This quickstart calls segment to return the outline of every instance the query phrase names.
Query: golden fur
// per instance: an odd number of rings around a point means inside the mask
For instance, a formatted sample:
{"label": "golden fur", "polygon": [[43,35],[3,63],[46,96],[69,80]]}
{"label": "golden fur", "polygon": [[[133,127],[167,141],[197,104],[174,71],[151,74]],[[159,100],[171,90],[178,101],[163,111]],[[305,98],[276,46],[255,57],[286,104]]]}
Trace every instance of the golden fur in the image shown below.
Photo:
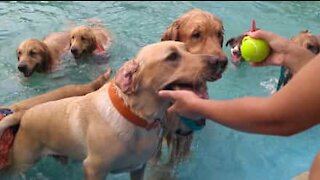
{"label": "golden fur", "polygon": [[101,51],[106,53],[108,48],[111,44],[111,36],[109,32],[103,27],[99,24],[95,24],[91,26],[80,26],[76,27],[71,31],[70,36],[71,39],[70,44],[70,48],[72,55],[73,53],[74,58],[78,59],[98,52]]}
{"label": "golden fur", "polygon": [[109,172],[120,172],[124,171],[131,172],[132,179],[143,179],[144,165],[156,150],[160,140],[158,128],[147,130],[134,125],[119,114],[110,101],[107,90],[111,84],[115,85],[117,93],[130,108],[135,113],[149,123],[163,119],[164,114],[169,105],[169,100],[159,98],[157,92],[164,89],[181,85],[188,85],[197,92],[209,81],[214,81],[217,74],[221,73],[217,65],[219,60],[215,56],[194,54],[187,51],[183,42],[166,41],[149,45],[141,49],[135,59],[126,62],[117,72],[114,79],[98,90],[83,96],[72,97],[40,104],[27,110],[22,117],[19,130],[16,135],[10,158],[11,165],[6,171],[2,170],[1,173],[6,173],[14,171],[26,171],[44,155],[57,155],[66,156],[83,161],[85,179],[104,179]]}
{"label": "golden fur", "polygon": [[[161,41],[171,40],[184,42],[187,48],[191,53],[198,54],[208,54],[213,55],[221,62],[217,65],[221,73],[225,70],[227,63],[227,57],[224,53],[222,48],[224,37],[224,29],[223,22],[217,16],[205,11],[198,9],[192,9],[181,16],[174,21],[166,30],[161,37]],[[181,136],[176,134],[176,131],[185,130],[187,129],[180,121],[175,114],[168,114],[167,117],[168,125],[164,132],[164,137],[167,142],[169,148],[169,152],[170,156],[169,163],[175,164],[177,162],[189,156],[193,135]],[[160,143],[159,151],[156,158],[155,156],[155,161],[159,160],[161,153],[161,145]]]}
{"label": "golden fur", "polygon": [[35,71],[41,73],[47,73],[53,71],[58,64],[59,64],[62,57],[68,51],[70,39],[69,41],[69,32],[56,32],[48,35],[43,40],[31,39],[24,40],[18,47],[16,51],[17,51],[18,66],[19,71],[23,73],[25,77],[30,77]]}

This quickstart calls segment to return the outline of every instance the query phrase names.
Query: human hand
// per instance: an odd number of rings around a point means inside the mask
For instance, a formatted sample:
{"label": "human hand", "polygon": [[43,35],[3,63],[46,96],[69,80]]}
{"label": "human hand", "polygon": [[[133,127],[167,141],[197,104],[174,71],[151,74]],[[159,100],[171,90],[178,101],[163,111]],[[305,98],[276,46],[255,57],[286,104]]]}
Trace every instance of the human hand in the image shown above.
{"label": "human hand", "polygon": [[194,111],[194,107],[193,105],[195,102],[196,101],[200,99],[194,92],[187,90],[162,90],[158,93],[160,97],[164,98],[168,98],[172,100],[173,104],[169,107],[168,111],[177,113],[182,116],[188,117],[194,119],[196,119],[200,117],[198,113]]}
{"label": "human hand", "polygon": [[253,32],[251,31],[247,32],[246,35],[258,39],[262,39],[266,41],[269,45],[272,50],[271,50],[270,54],[265,61],[258,63],[256,63],[252,62],[251,65],[254,66],[265,66],[270,65],[279,66],[283,65],[283,63],[286,57],[288,45],[291,43],[290,40],[287,39],[268,31],[260,30],[260,29]]}
{"label": "human hand", "polygon": [[280,66],[284,65],[285,66],[293,73],[297,72],[303,65],[315,56],[315,55],[308,50],[296,44],[290,40],[268,31],[262,30],[257,30],[253,32],[250,31],[245,34],[248,35],[253,38],[262,39],[266,41],[272,49],[270,54],[266,59],[265,61],[258,63],[251,63],[252,66],[256,66],[257,67],[271,65]]}

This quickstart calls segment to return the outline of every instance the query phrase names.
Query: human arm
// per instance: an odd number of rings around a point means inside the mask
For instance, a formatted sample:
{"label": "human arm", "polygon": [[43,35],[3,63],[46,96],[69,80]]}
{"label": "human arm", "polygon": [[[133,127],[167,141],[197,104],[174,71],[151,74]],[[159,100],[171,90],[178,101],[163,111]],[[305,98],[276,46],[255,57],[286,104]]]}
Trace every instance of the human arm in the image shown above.
{"label": "human arm", "polygon": [[320,76],[317,75],[320,68],[320,55],[314,58],[299,71],[288,84],[270,97],[247,97],[228,100],[206,100],[198,98],[196,95],[189,91],[160,91],[159,96],[173,99],[174,103],[170,110],[186,116],[201,116],[215,121],[231,128],[246,132],[263,134],[280,135],[291,135],[300,132],[309,128],[316,124],[320,121]]}

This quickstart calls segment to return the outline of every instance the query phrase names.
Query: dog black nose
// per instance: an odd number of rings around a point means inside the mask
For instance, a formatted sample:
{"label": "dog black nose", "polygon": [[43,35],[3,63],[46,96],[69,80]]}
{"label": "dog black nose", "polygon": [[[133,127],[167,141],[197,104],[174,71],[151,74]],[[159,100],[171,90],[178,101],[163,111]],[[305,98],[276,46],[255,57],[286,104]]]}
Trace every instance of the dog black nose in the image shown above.
{"label": "dog black nose", "polygon": [[27,70],[27,65],[25,64],[19,64],[18,66],[18,70],[21,72],[25,73]]}
{"label": "dog black nose", "polygon": [[216,56],[208,56],[207,61],[208,59],[207,63],[208,61],[209,66],[214,66],[215,68],[219,68],[223,69],[226,68],[226,67],[228,63],[228,58],[225,56],[220,57]]}
{"label": "dog black nose", "polygon": [[71,48],[71,53],[73,54],[77,54],[78,53],[78,49],[76,48]]}

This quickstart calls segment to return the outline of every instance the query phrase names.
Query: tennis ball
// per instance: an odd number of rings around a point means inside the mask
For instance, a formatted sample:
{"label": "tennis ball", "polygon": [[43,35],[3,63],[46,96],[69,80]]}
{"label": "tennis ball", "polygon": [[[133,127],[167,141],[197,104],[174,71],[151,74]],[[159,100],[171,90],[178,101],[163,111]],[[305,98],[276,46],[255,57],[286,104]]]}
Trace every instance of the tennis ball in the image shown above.
{"label": "tennis ball", "polygon": [[240,48],[241,54],[243,58],[245,61],[256,62],[261,62],[265,60],[269,54],[270,52],[270,48],[268,44],[264,40],[252,38],[252,37],[247,36],[242,39],[242,43]]}

